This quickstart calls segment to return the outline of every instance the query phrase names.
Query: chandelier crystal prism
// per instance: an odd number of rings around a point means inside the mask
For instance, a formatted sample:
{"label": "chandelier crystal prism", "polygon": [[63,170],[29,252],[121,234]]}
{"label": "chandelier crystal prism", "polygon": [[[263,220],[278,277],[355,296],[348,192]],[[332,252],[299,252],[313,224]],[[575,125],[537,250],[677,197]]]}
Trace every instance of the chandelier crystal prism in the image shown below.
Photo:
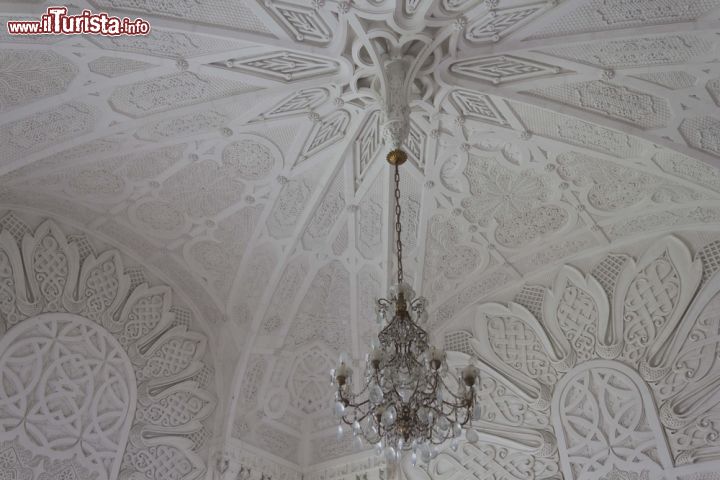
{"label": "chandelier crystal prism", "polygon": [[480,418],[480,408],[477,399],[478,369],[470,364],[458,372],[449,370],[445,351],[430,345],[428,332],[420,326],[425,322],[427,303],[423,297],[416,298],[412,288],[403,281],[400,191],[400,167],[408,158],[401,146],[407,136],[409,121],[408,84],[404,75],[410,70],[402,59],[395,58],[384,64],[384,97],[379,100],[383,106],[385,139],[393,147],[386,159],[394,170],[395,242],[397,282],[390,290],[388,297],[377,300],[376,311],[382,328],[368,353],[361,381],[356,386],[350,360],[345,354],[341,355],[338,366],[330,373],[335,387],[335,413],[340,419],[338,434],[342,436],[345,428],[350,428],[357,444],[370,443],[390,461],[398,461],[404,452],[411,452],[411,461],[429,462],[438,452],[438,446],[449,440],[452,448],[456,448],[464,430],[468,441],[478,441],[478,434],[472,427],[473,420]]}

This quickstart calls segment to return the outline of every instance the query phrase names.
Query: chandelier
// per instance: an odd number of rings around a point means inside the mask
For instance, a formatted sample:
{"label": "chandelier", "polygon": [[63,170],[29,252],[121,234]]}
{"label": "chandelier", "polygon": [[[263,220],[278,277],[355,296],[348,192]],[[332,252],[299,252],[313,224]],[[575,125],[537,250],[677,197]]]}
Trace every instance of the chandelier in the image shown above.
{"label": "chandelier", "polygon": [[387,298],[377,300],[376,309],[382,328],[367,357],[361,384],[356,387],[350,362],[346,355],[341,355],[339,365],[332,372],[332,381],[336,388],[335,414],[340,418],[339,435],[343,435],[343,425],[350,426],[356,444],[368,443],[375,445],[377,451],[393,462],[399,460],[404,451],[411,451],[411,460],[414,465],[418,459],[426,463],[437,454],[439,445],[450,439],[452,448],[456,449],[463,430],[467,428],[466,439],[475,443],[479,436],[472,428],[472,419],[479,419],[480,409],[476,399],[478,369],[470,364],[461,370],[456,380],[448,370],[445,351],[429,345],[428,334],[420,325],[425,322],[427,302],[423,297],[416,298],[409,285],[403,282],[399,166],[407,160],[407,154],[400,149],[394,149],[386,156],[394,171],[395,223],[396,246],[397,284],[392,287]]}

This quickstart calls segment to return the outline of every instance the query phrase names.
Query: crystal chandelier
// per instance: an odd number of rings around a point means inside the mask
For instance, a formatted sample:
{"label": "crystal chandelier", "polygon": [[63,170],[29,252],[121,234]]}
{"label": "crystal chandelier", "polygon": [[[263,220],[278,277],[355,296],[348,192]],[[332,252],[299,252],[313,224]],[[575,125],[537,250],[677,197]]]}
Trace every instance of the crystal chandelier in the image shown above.
{"label": "crystal chandelier", "polygon": [[387,299],[377,299],[376,310],[383,327],[368,353],[361,385],[355,388],[352,369],[347,356],[341,355],[339,365],[332,372],[332,380],[336,388],[335,414],[340,417],[339,435],[343,433],[343,425],[349,425],[357,443],[367,442],[372,445],[390,461],[399,460],[403,451],[410,451],[413,464],[418,460],[429,462],[437,453],[437,446],[451,439],[451,448],[456,448],[463,429],[467,429],[466,440],[473,442],[478,440],[478,435],[472,428],[472,420],[479,418],[480,410],[476,398],[478,369],[470,364],[460,371],[456,381],[448,371],[445,351],[429,345],[428,334],[420,325],[426,318],[426,301],[423,297],[415,298],[410,286],[403,282],[399,167],[408,158],[404,151],[395,148],[386,158],[394,169],[395,225],[397,265],[397,284],[391,288]]}

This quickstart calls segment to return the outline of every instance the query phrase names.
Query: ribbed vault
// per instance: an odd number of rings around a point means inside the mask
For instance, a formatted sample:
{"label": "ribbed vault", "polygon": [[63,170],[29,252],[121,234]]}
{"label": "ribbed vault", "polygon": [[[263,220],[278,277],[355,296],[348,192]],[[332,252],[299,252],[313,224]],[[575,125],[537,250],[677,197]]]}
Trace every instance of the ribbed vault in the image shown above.
{"label": "ribbed vault", "polygon": [[[680,272],[678,277],[692,284],[673,308],[683,310],[714,274],[720,235],[720,68],[718,64],[719,0],[608,0],[466,0],[240,1],[80,0],[73,7],[146,18],[153,26],[149,37],[13,37],[0,32],[0,205],[56,220],[102,239],[163,276],[207,325],[208,335],[222,344],[216,355],[219,430],[214,431],[207,475],[230,459],[233,479],[241,462],[289,478],[301,471],[331,478],[350,452],[347,441],[336,441],[327,372],[341,350],[361,360],[376,329],[371,300],[386,291],[391,257],[391,194],[376,91],[384,87],[380,59],[392,53],[416,59],[407,163],[401,180],[406,277],[430,302],[433,340],[465,354],[484,357],[467,342],[480,329],[475,310],[480,302],[515,302],[546,328],[549,290],[559,296],[557,280],[571,267],[609,315],[624,316],[613,304],[617,278],[630,282],[661,255],[640,260],[651,245],[670,245],[678,269],[695,258],[699,272]],[[36,18],[49,6],[45,2],[0,2],[1,19]],[[544,434],[502,431],[524,455]],[[605,365],[577,381],[597,381],[615,366]],[[468,451],[460,462],[465,467],[489,452]],[[692,462],[717,460],[716,449],[694,456]],[[638,263],[633,269],[613,264],[614,254]],[[671,442],[669,449],[675,463],[681,451]],[[518,386],[527,377],[507,375]],[[551,478],[552,469],[531,478]],[[539,430],[554,431],[548,419]],[[658,393],[658,405],[672,396]]]}

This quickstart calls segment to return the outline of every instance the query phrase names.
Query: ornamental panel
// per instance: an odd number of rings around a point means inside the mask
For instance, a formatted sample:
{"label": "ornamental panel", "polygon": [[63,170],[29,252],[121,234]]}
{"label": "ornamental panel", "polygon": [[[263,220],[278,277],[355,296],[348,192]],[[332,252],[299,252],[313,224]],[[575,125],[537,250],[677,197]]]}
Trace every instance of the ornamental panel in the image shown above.
{"label": "ornamental panel", "polygon": [[[173,304],[173,289],[164,285],[149,285],[140,267],[125,267],[125,257],[115,249],[97,254],[85,235],[66,235],[59,226],[48,220],[33,229],[12,213],[0,221],[0,272],[2,299],[0,310],[0,450],[1,466],[19,479],[65,478],[83,480],[111,480],[141,476],[155,479],[198,480],[205,472],[206,432],[217,402],[212,390],[214,374],[206,352],[207,336],[196,329],[197,325],[189,311]],[[18,232],[19,243],[11,232]]]}
{"label": "ornamental panel", "polygon": [[36,455],[41,454],[58,460],[75,459],[88,469],[97,472],[104,478],[116,478],[131,427],[137,398],[134,372],[130,360],[120,344],[109,332],[94,322],[75,315],[60,313],[47,313],[28,319],[9,331],[0,341],[0,396],[1,440],[19,439],[19,443]]}

